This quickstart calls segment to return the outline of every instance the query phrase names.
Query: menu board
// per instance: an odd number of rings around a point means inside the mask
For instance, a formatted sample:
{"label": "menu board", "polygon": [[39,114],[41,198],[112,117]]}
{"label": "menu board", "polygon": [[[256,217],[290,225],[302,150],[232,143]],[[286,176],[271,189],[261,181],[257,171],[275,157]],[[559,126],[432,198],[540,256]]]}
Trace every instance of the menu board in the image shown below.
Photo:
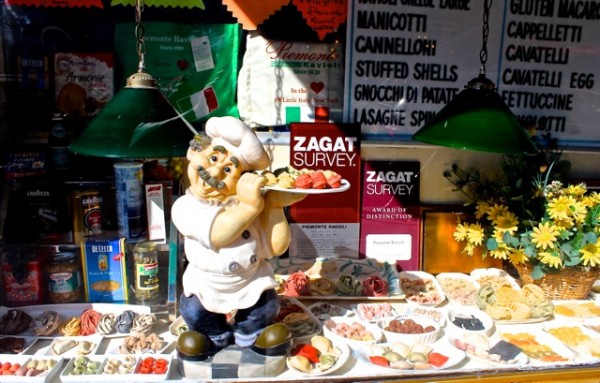
{"label": "menu board", "polygon": [[[349,4],[348,21],[344,114],[345,121],[361,125],[363,139],[406,141],[458,93],[480,72],[480,52],[483,42],[483,1],[422,0],[418,1],[386,0],[351,0]],[[600,17],[600,1],[553,0],[535,1],[495,0],[490,10],[485,75],[497,85],[498,92],[523,125],[548,131],[564,145],[575,147],[600,147],[600,130],[594,122],[599,116],[600,95],[597,84],[600,31],[597,24]]]}

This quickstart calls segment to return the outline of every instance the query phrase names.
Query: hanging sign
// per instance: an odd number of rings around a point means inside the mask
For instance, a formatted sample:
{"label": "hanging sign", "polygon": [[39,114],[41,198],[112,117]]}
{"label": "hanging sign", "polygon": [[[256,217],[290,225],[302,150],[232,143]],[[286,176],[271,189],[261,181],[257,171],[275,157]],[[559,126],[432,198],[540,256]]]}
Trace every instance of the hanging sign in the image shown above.
{"label": "hanging sign", "polygon": [[500,94],[507,105],[525,125],[533,126],[551,133],[561,144],[570,147],[600,147],[600,129],[597,124],[600,111],[600,70],[598,66],[600,33],[600,1],[572,1],[562,0],[533,2],[511,1],[506,8],[505,25],[501,38],[503,42],[497,83]]}
{"label": "hanging sign", "polygon": [[[391,0],[387,1],[365,0],[352,0],[350,7],[347,40],[347,71],[345,110],[347,120],[361,124],[363,139],[392,140],[410,140],[411,135],[462,89],[467,82],[478,75],[483,1],[452,2],[427,0],[411,1]],[[490,35],[498,36],[500,22],[490,24]],[[497,40],[492,37],[488,43],[491,56],[495,56],[498,48],[491,45]],[[499,4],[492,8],[500,12]]]}
{"label": "hanging sign", "polygon": [[292,2],[301,13],[306,21],[308,26],[314,30],[318,35],[320,40],[323,40],[328,33],[336,32],[339,26],[346,21],[347,11],[347,0],[292,0]]}
{"label": "hanging sign", "polygon": [[[363,139],[406,141],[458,93],[480,71],[480,51],[483,44],[483,1],[424,0],[420,1],[386,0],[354,0],[349,3],[344,111],[344,121],[361,124]],[[600,18],[600,1],[581,1],[571,0],[531,2],[523,1],[498,0],[493,2],[490,10],[487,49],[486,76],[495,83],[502,98],[523,124],[549,131],[563,144],[573,147],[600,147],[600,131],[595,124],[599,114],[600,94],[598,90],[598,44],[600,33],[597,23]]]}

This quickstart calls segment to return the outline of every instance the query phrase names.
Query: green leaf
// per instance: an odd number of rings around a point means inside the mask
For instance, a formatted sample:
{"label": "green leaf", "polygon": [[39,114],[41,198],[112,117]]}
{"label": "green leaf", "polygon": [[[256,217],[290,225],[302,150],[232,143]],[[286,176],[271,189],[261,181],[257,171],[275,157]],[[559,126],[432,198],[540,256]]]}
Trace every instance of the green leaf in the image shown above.
{"label": "green leaf", "polygon": [[543,278],[544,274],[544,273],[541,268],[537,265],[533,267],[531,274],[532,279],[537,280]]}
{"label": "green leaf", "polygon": [[489,238],[486,243],[486,246],[488,250],[495,250],[498,248],[498,244],[496,240],[493,238]]}

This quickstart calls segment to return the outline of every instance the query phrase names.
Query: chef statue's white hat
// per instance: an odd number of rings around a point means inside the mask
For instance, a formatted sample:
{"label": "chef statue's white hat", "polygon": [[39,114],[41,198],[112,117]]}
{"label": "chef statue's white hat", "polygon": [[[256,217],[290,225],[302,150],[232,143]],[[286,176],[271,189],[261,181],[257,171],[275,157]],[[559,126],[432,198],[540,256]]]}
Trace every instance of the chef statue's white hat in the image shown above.
{"label": "chef statue's white hat", "polygon": [[207,135],[212,141],[211,146],[222,145],[234,156],[242,163],[244,170],[261,170],[267,168],[270,163],[270,159],[262,144],[252,129],[240,120],[236,118],[228,116],[222,117],[211,117],[207,122],[205,126],[205,131]]}

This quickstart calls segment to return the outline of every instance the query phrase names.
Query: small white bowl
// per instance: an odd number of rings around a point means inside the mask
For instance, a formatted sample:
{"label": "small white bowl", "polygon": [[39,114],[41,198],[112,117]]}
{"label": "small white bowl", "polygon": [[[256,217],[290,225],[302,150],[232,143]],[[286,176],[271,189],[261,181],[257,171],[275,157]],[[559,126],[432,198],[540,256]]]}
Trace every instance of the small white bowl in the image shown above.
{"label": "small white bowl", "polygon": [[[469,333],[480,333],[488,336],[492,333],[494,326],[494,321],[488,314],[476,308],[470,307],[461,307],[456,306],[448,310],[447,331],[454,334]],[[462,318],[466,320],[473,318],[479,321],[483,327],[483,329],[471,329],[467,326],[461,326],[460,323],[456,323],[455,320]]]}
{"label": "small white bowl", "polygon": [[[339,342],[344,343],[352,349],[358,349],[365,346],[378,343],[382,340],[383,336],[381,329],[376,324],[365,322],[354,317],[346,317],[336,316],[328,319],[323,323],[323,332],[324,336],[330,339],[334,342]],[[349,335],[355,333],[351,329],[357,327],[361,327],[372,336],[372,339],[368,340],[353,339]],[[333,330],[337,327],[348,327],[347,333],[349,336],[344,336],[337,331]]]}
{"label": "small white bowl", "polygon": [[[386,343],[392,343],[399,342],[410,346],[417,343],[433,344],[437,339],[441,331],[441,328],[438,322],[432,318],[423,316],[402,315],[394,318],[390,318],[379,321],[378,325],[384,335]],[[403,323],[409,319],[413,320],[416,324],[420,325],[424,328],[431,326],[434,330],[422,333],[405,333],[390,331],[386,329],[390,323],[395,320]]]}

